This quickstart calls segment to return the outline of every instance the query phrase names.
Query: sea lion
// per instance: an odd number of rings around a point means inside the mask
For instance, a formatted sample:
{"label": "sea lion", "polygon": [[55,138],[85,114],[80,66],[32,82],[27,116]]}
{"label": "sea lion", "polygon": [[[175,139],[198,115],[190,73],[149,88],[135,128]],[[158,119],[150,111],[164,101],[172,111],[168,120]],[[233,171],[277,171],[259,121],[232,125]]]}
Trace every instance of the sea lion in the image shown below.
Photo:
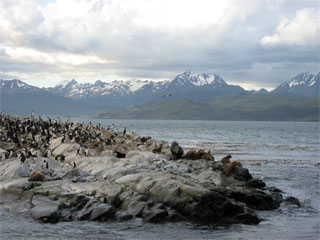
{"label": "sea lion", "polygon": [[44,181],[45,175],[43,173],[39,172],[32,172],[32,173],[29,178],[28,181]]}
{"label": "sea lion", "polygon": [[173,155],[173,159],[176,160],[181,158],[184,152],[182,147],[177,143],[179,142],[173,141],[170,148],[172,155]]}
{"label": "sea lion", "polygon": [[207,152],[202,149],[198,150],[200,151],[193,150],[189,150],[186,155],[186,158],[189,159],[193,160],[202,159],[214,161],[214,157],[211,154],[210,150]]}
{"label": "sea lion", "polygon": [[163,147],[163,143],[159,143],[161,144],[155,146],[152,150],[153,153],[161,153]]}
{"label": "sea lion", "polygon": [[242,166],[242,164],[238,161],[235,161],[231,162],[228,166],[226,170],[226,176],[229,176],[234,168],[237,166],[243,167]]}
{"label": "sea lion", "polygon": [[230,154],[221,159],[221,162],[224,163],[230,163],[230,160],[232,157]]}

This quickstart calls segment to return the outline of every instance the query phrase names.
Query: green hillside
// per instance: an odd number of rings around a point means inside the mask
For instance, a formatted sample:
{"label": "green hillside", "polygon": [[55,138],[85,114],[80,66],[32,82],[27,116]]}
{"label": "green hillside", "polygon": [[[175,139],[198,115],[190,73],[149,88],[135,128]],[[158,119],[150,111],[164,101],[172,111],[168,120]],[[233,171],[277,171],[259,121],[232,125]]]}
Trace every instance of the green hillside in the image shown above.
{"label": "green hillside", "polygon": [[125,119],[164,119],[181,120],[185,119],[194,120],[248,120],[271,121],[319,121],[319,109],[320,97],[306,99],[302,98],[289,97],[266,94],[240,93],[242,94],[237,94],[218,96],[211,99],[205,103],[201,102],[196,102],[186,99],[171,100],[151,103],[140,106],[133,106],[128,108],[100,114],[98,117],[102,118]]}

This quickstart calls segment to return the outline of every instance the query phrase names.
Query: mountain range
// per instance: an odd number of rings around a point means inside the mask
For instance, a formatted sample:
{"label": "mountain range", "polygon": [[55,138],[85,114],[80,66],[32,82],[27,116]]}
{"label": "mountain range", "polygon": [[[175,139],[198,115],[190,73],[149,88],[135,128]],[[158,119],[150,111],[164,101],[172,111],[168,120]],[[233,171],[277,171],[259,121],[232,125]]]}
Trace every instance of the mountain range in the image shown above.
{"label": "mountain range", "polygon": [[[202,74],[193,73],[189,71],[178,75],[171,80],[157,82],[145,80],[132,80],[122,81],[116,80],[110,83],[104,82],[99,80],[94,83],[79,83],[75,80],[64,81],[51,88],[40,88],[29,85],[19,80],[0,80],[1,92],[1,111],[15,111],[22,114],[34,110],[39,113],[78,116],[93,116],[119,118],[153,118],[168,119],[172,118],[189,119],[228,119],[222,111],[231,111],[235,115],[242,115],[241,111],[244,110],[245,117],[231,117],[235,119],[244,120],[256,119],[255,114],[248,114],[247,107],[254,104],[256,113],[268,106],[271,112],[281,111],[286,113],[295,111],[305,112],[304,116],[297,116],[293,114],[280,118],[273,114],[270,120],[318,120],[316,116],[319,109],[319,101],[310,101],[317,106],[308,113],[291,105],[309,101],[304,98],[319,97],[319,91],[320,73],[315,75],[309,72],[300,73],[289,81],[281,84],[271,92],[261,89],[257,91],[247,91],[239,86],[227,84],[219,75],[202,73]],[[188,111],[189,115],[179,114],[170,117],[169,111],[164,109],[167,104],[178,107],[181,103],[192,106]],[[238,105],[224,110],[223,105],[230,102],[232,98],[231,104],[242,102],[242,106]],[[195,116],[189,114],[196,109],[205,109]],[[152,113],[151,109],[155,109],[155,103],[162,115]],[[219,107],[220,118],[207,112],[215,112]],[[290,106],[286,111],[280,108]],[[216,102],[220,102],[221,107],[216,106]],[[159,106],[163,104],[164,110]],[[225,104],[221,103],[222,98]],[[287,103],[283,105],[277,103]],[[274,106],[279,107],[274,110]]]}
{"label": "mountain range", "polygon": [[188,96],[188,98],[195,100],[201,100],[208,99],[214,95],[244,92],[246,91],[239,86],[229,85],[218,75],[200,74],[185,72],[178,75],[172,80],[156,82],[147,80],[143,81],[140,80],[114,81],[110,83],[103,82],[99,80],[92,84],[88,83],[80,84],[74,80],[69,81],[65,81],[52,88],[46,89],[50,92],[58,95],[75,99],[79,99],[85,102],[102,106],[110,106],[123,107],[133,105],[139,105],[153,101],[158,101],[163,99],[164,97],[169,96],[173,99],[179,99]]}
{"label": "mountain range", "polygon": [[[145,80],[145,81],[135,79],[124,81],[120,81],[116,80],[110,83],[103,82],[99,80],[92,84],[88,83],[79,84],[76,80],[65,81],[51,88],[46,88],[50,92],[62,96],[84,101],[95,105],[123,107],[133,105],[139,105],[151,102],[163,100],[164,97],[168,96],[172,99],[188,98],[192,100],[206,100],[218,95],[222,95],[248,92],[239,86],[227,84],[219,75],[202,73],[202,74],[193,73],[189,71],[178,75],[171,80],[157,82]],[[278,95],[312,97],[319,96],[319,86],[320,72],[316,75],[309,72],[305,72],[298,75],[289,81],[278,86],[277,88],[270,92]],[[269,92],[263,88],[258,91],[248,91],[261,94],[265,94]]]}

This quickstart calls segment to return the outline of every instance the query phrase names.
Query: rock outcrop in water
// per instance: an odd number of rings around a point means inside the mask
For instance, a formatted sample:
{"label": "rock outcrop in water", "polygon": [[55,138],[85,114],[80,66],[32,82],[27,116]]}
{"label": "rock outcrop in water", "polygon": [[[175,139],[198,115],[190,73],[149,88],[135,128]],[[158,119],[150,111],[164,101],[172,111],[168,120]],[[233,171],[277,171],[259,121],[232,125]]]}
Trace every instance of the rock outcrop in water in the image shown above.
{"label": "rock outcrop in water", "polygon": [[157,222],[186,220],[204,223],[234,223],[257,224],[261,220],[255,215],[254,210],[276,210],[282,201],[281,193],[276,188],[267,188],[264,181],[253,179],[248,170],[239,164],[234,164],[227,177],[228,162],[217,162],[208,156],[204,159],[191,160],[183,156],[183,149],[175,142],[171,146],[165,142],[124,132],[118,132],[109,128],[105,129],[99,125],[64,122],[49,119],[19,118],[1,115],[0,124],[0,155],[0,203],[15,211],[29,213],[34,218],[46,222],[71,221],[75,220],[106,221],[112,220],[125,221],[134,218],[142,218],[147,222]]}

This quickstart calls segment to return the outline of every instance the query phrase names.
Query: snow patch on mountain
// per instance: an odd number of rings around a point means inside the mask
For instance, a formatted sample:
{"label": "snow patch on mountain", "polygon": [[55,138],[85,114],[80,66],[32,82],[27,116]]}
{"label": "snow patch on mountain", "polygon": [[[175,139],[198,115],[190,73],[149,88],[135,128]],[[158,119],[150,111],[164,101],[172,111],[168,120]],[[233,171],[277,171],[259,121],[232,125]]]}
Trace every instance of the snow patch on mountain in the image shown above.
{"label": "snow patch on mountain", "polygon": [[177,77],[172,80],[172,82],[176,82],[179,85],[184,85],[187,83],[189,83],[195,86],[201,86],[210,85],[214,84],[218,86],[222,86],[226,85],[225,81],[218,75],[214,74],[208,74],[204,73],[200,74],[194,72],[188,71],[189,72],[185,72],[179,75],[177,75]]}
{"label": "snow patch on mountain", "polygon": [[305,72],[299,74],[293,78],[289,81],[281,84],[274,90],[271,92],[278,93],[289,93],[297,95],[306,96],[304,97],[319,96],[320,94],[319,86],[320,78],[320,73],[319,73],[315,75],[309,72]]}
{"label": "snow patch on mountain", "polygon": [[54,87],[56,88],[60,87],[58,88],[64,88],[68,85],[77,83],[76,80],[72,79],[73,80],[65,80],[55,85]]}

